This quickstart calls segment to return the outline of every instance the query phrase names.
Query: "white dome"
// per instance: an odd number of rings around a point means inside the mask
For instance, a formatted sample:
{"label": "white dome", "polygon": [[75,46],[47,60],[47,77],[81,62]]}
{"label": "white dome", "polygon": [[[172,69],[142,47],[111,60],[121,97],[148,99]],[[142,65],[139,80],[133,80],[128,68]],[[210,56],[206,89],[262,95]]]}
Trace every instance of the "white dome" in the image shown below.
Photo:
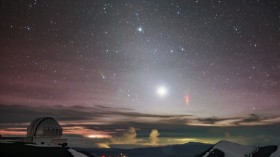
{"label": "white dome", "polygon": [[62,128],[59,124],[54,118],[50,117],[40,117],[42,118],[38,118],[33,121],[32,122],[28,127],[27,130],[27,136],[38,137],[61,137],[63,129]]}

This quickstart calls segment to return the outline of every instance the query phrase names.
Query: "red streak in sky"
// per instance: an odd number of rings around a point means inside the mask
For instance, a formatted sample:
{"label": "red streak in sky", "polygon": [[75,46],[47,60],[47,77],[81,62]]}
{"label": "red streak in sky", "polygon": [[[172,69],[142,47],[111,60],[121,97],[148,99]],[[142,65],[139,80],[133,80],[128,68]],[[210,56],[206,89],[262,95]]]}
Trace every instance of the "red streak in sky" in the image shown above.
{"label": "red streak in sky", "polygon": [[188,107],[190,101],[190,97],[188,95],[184,95],[186,96],[183,98],[185,98],[185,102]]}

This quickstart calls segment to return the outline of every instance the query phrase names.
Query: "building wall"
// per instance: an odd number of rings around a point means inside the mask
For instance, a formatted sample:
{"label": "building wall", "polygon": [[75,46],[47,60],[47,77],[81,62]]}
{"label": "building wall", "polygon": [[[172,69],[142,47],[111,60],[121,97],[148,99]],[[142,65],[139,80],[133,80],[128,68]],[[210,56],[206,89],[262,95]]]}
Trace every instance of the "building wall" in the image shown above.
{"label": "building wall", "polygon": [[67,139],[58,138],[54,138],[52,139],[51,140],[54,145],[68,146],[67,145]]}
{"label": "building wall", "polygon": [[67,139],[58,138],[54,138],[40,137],[33,137],[33,143],[38,144],[36,145],[41,145],[56,146],[67,146]]}
{"label": "building wall", "polygon": [[33,143],[34,143],[38,145],[51,145],[51,138],[47,138],[37,137],[33,137]]}

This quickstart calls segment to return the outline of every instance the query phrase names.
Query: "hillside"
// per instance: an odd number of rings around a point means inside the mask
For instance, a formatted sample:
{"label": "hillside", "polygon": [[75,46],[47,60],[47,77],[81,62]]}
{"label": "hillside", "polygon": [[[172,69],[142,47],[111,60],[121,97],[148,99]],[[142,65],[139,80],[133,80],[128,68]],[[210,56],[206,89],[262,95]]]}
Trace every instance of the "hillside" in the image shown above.
{"label": "hillside", "polygon": [[280,157],[279,154],[279,147],[275,145],[269,146],[260,147],[256,147],[244,145],[239,144],[227,141],[221,141],[216,144],[204,152],[200,154],[195,156],[196,157]]}

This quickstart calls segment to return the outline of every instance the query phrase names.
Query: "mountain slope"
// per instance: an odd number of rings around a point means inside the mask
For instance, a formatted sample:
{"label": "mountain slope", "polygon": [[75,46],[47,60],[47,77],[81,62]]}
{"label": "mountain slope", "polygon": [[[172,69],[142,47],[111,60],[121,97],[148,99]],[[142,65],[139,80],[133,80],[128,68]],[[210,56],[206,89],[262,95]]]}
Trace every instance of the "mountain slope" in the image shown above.
{"label": "mountain slope", "polygon": [[196,157],[280,157],[280,153],[279,146],[274,145],[261,147],[255,147],[234,143],[227,141],[221,141],[216,144],[204,152],[200,154],[195,156]]}
{"label": "mountain slope", "polygon": [[272,154],[270,157],[280,157],[280,145],[278,145],[277,148],[278,149],[274,152]]}
{"label": "mountain slope", "polygon": [[251,154],[256,148],[250,146],[242,145],[226,141],[220,141],[215,145],[207,152],[201,157],[209,157],[213,156],[222,157],[240,157]]}

